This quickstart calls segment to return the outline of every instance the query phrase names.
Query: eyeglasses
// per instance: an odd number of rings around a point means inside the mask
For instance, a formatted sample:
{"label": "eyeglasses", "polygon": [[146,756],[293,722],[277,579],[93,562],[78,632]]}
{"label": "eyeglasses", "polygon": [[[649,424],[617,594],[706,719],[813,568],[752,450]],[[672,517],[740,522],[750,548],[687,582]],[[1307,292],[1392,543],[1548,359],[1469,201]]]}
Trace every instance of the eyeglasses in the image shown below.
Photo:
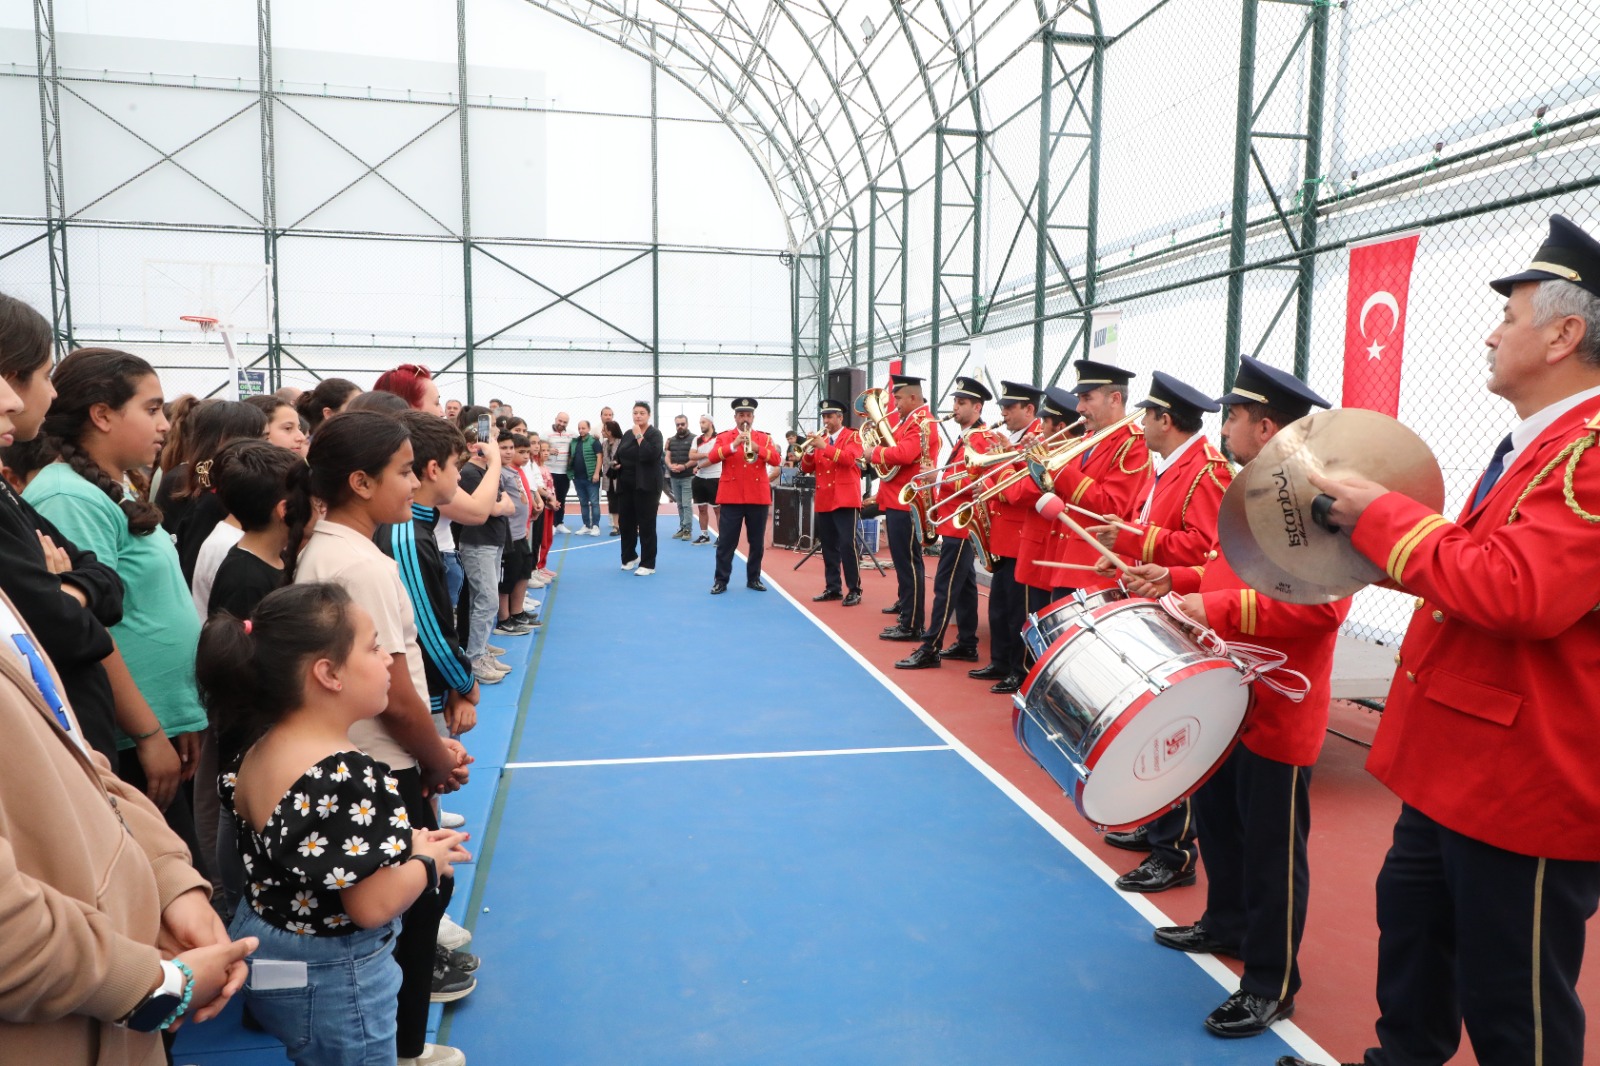
{"label": "eyeglasses", "polygon": [[396,368],[396,372],[403,372],[411,374],[419,378],[426,379],[431,379],[431,372],[427,367],[416,364],[402,364]]}

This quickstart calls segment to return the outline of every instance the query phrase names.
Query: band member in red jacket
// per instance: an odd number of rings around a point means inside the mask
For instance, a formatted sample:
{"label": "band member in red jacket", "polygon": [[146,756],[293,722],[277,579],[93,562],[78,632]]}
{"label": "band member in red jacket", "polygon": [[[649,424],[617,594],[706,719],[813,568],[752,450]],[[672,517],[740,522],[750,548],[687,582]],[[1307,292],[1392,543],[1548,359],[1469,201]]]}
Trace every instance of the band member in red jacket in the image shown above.
{"label": "band member in red jacket", "polygon": [[901,491],[913,476],[935,465],[939,449],[936,425],[922,395],[922,378],[898,374],[891,377],[898,419],[894,426],[894,444],[870,448],[866,457],[870,463],[897,467],[893,475],[880,481],[876,499],[885,519],[885,530],[895,571],[900,609],[896,624],[885,629],[879,638],[894,641],[921,641],[926,610],[923,544],[907,504],[900,502]]}
{"label": "band member in red jacket", "polygon": [[[938,668],[943,660],[977,661],[977,595],[975,563],[977,547],[972,537],[984,535],[957,528],[948,516],[936,526],[942,539],[927,627],[922,643],[910,656],[895,663],[897,669]],[[969,450],[968,436],[983,429],[982,404],[994,398],[991,392],[975,378],[957,376],[951,389],[952,417],[960,432],[933,491],[934,499],[944,499],[972,482],[965,460]],[[955,643],[941,652],[940,647],[945,631],[953,619],[957,632]]]}
{"label": "band member in red jacket", "polygon": [[[1022,592],[1025,616],[1042,610],[1056,598],[1054,589],[1073,583],[1062,579],[1062,570],[1046,565],[1051,560],[1048,547],[1061,523],[1038,512],[1035,505],[1043,493],[1033,478],[1029,476],[1005,491],[1005,501],[1023,512],[1015,570],[1015,579]],[[1076,395],[1065,389],[1053,386],[1044,389],[1038,411],[1041,437],[1068,444],[1061,431],[1078,420]],[[1025,650],[1025,664],[1030,659]]]}
{"label": "band member in red jacket", "polygon": [[[988,615],[991,647],[990,662],[983,667],[967,671],[970,678],[995,681],[989,691],[1006,695],[1018,691],[1024,678],[1024,645],[1021,634],[1026,614],[1023,589],[1016,580],[1016,569],[1026,508],[1007,502],[1002,494],[988,501],[994,569],[991,575]],[[1043,391],[1030,385],[1002,380],[999,400],[1003,421],[1003,434],[1008,444],[1019,448],[1039,435],[1042,425],[1036,415]],[[1018,462],[995,467],[984,481],[991,486],[1021,469]]]}
{"label": "band member in red jacket", "polygon": [[[843,403],[825,398],[820,405],[822,429],[805,443],[800,468],[817,479],[814,494],[814,524],[821,543],[825,583],[824,592],[812,598],[814,603],[841,599],[846,607],[857,606],[862,598],[855,536],[862,500],[862,480],[858,462],[863,456],[858,433],[843,424],[845,412]],[[848,595],[841,590],[841,570]]]}
{"label": "band member in red jacket", "polygon": [[1398,795],[1403,804],[1377,885],[1379,1046],[1366,1051],[1365,1063],[1442,1063],[1456,1054],[1464,1021],[1479,1062],[1575,1066],[1585,1060],[1585,1014],[1575,988],[1584,955],[1586,923],[1600,903],[1600,780],[1592,754],[1600,722],[1600,693],[1593,683],[1600,656],[1600,551],[1596,551],[1600,500],[1600,242],[1557,215],[1528,270],[1491,283],[1506,301],[1503,319],[1491,335],[1488,391],[1510,402],[1520,420],[1499,445],[1455,522],[1369,480],[1323,481],[1317,486],[1335,499],[1328,520],[1350,533],[1355,548],[1418,598],[1367,768]]}
{"label": "band member in red jacket", "polygon": [[707,453],[706,464],[723,463],[717,498],[720,516],[714,579],[711,595],[725,593],[731,573],[733,558],[743,526],[747,544],[747,588],[763,592],[767,589],[760,579],[771,496],[768,468],[781,465],[783,455],[768,433],[752,430],[754,414],[759,402],[753,397],[739,397],[732,401],[736,427],[718,436]]}
{"label": "band member in red jacket", "polygon": [[[1120,554],[1137,563],[1157,563],[1166,567],[1205,565],[1217,547],[1217,524],[1222,496],[1232,479],[1232,467],[1201,431],[1203,414],[1220,410],[1220,406],[1198,390],[1169,375],[1155,371],[1147,398],[1134,406],[1145,410],[1141,426],[1147,446],[1158,458],[1152,462],[1153,477],[1133,522],[1123,526],[1090,524],[1087,530]],[[1103,840],[1116,847],[1151,853],[1139,866],[1116,880],[1118,889],[1149,893],[1194,884],[1199,856],[1191,801],[1186,800],[1156,820],[1129,832],[1107,832]],[[1127,525],[1136,525],[1141,532],[1130,531]]]}
{"label": "band member in red jacket", "polygon": [[[1246,586],[1220,554],[1201,567],[1139,566],[1125,581],[1136,596],[1183,592],[1184,614],[1227,639],[1263,645],[1287,655],[1287,667],[1306,676],[1311,688],[1299,703],[1258,679],[1252,684],[1251,705],[1238,744],[1193,798],[1201,854],[1208,876],[1206,910],[1193,925],[1157,928],[1156,941],[1179,951],[1231,954],[1245,962],[1240,988],[1205,1019],[1206,1028],[1222,1037],[1253,1037],[1294,1012],[1294,997],[1301,984],[1297,955],[1304,927],[1309,881],[1306,844],[1309,827],[1309,778],[1326,734],[1334,646],[1351,601],[1309,606],[1276,601]],[[1248,463],[1282,427],[1329,403],[1291,375],[1244,356],[1234,389],[1217,402],[1230,406],[1221,434],[1235,458]]]}

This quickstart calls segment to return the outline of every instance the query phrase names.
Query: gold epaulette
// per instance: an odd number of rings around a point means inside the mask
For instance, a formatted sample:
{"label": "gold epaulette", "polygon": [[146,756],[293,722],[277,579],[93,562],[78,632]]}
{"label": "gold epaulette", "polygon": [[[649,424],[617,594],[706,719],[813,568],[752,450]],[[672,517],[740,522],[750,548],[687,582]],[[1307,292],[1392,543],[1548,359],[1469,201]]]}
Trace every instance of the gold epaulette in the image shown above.
{"label": "gold epaulette", "polygon": [[1540,486],[1555,469],[1564,463],[1563,492],[1565,503],[1574,514],[1584,521],[1593,524],[1600,524],[1600,516],[1589,511],[1576,499],[1575,478],[1578,463],[1583,456],[1600,438],[1600,410],[1596,414],[1583,428],[1583,433],[1571,441],[1548,463],[1542,468],[1521,492],[1511,508],[1505,523],[1509,525],[1518,518],[1521,504],[1533,490]]}

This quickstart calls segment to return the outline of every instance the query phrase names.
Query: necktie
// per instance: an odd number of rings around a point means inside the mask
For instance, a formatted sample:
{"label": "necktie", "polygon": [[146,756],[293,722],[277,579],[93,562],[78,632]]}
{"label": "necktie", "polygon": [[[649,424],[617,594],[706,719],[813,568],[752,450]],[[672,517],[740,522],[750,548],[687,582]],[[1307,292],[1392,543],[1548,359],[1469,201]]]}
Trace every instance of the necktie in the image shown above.
{"label": "necktie", "polygon": [[1476,509],[1482,502],[1503,473],[1505,457],[1512,448],[1512,436],[1508,433],[1498,445],[1478,485],[1470,510]]}

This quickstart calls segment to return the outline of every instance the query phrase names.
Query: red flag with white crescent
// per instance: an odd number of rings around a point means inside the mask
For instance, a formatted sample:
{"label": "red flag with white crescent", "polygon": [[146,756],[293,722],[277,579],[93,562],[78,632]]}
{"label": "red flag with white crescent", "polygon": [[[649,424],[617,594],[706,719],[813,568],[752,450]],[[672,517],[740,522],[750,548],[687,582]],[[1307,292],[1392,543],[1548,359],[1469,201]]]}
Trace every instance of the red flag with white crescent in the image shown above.
{"label": "red flag with white crescent", "polygon": [[1372,409],[1393,417],[1397,416],[1401,380],[1405,322],[1411,273],[1420,234],[1414,234],[1350,247],[1343,394],[1343,406]]}

